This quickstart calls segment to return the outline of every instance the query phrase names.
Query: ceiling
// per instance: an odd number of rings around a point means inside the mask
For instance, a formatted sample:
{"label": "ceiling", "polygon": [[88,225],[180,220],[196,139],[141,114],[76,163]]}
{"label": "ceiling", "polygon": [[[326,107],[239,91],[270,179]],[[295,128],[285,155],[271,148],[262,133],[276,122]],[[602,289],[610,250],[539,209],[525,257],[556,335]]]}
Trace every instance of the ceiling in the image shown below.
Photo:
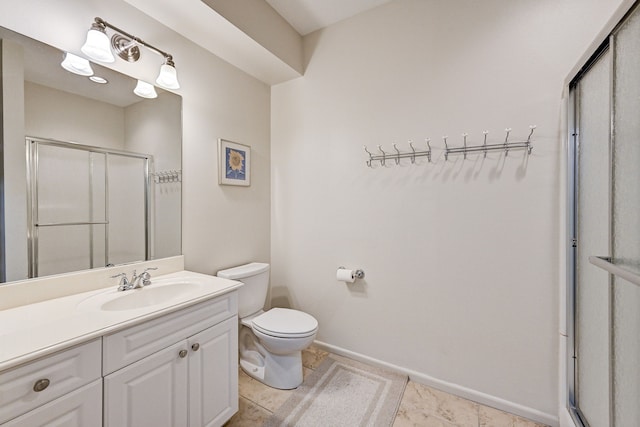
{"label": "ceiling", "polygon": [[367,10],[391,1],[389,0],[282,0],[266,0],[295,30],[303,36],[317,30],[328,26],[345,19],[356,15]]}

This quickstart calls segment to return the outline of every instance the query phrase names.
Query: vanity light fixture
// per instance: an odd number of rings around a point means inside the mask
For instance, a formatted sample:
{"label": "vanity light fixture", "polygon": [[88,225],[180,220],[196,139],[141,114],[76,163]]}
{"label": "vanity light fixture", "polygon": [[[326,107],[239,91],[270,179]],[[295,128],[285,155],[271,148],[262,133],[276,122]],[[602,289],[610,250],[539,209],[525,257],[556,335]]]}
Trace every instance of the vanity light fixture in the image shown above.
{"label": "vanity light fixture", "polygon": [[[159,55],[164,58],[164,62],[161,67],[156,83],[160,86],[167,89],[179,89],[180,87],[177,78],[177,74],[172,55],[155,47],[109,23],[96,16],[95,20],[87,34],[87,39],[85,43],[81,48],[82,52],[94,60],[104,62],[115,62],[114,53],[122,59],[128,62],[135,62],[141,57],[140,47],[142,46]],[[110,39],[106,32],[106,28],[112,29],[115,33]]]}
{"label": "vanity light fixture", "polygon": [[145,98],[155,98],[158,96],[153,85],[142,80],[138,80],[137,84],[134,90],[134,93],[139,96]]}
{"label": "vanity light fixture", "polygon": [[61,66],[66,70],[72,73],[83,76],[93,76],[94,72],[88,60],[71,53],[65,52],[63,61],[61,62]]}

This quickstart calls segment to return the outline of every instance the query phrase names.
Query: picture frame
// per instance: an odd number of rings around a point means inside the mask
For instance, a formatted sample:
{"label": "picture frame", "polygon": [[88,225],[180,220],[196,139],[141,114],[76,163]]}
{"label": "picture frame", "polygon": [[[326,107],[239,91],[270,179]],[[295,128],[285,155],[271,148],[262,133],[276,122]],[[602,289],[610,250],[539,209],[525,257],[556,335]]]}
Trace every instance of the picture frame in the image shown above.
{"label": "picture frame", "polygon": [[218,141],[218,181],[219,185],[250,186],[251,180],[251,146],[219,138]]}

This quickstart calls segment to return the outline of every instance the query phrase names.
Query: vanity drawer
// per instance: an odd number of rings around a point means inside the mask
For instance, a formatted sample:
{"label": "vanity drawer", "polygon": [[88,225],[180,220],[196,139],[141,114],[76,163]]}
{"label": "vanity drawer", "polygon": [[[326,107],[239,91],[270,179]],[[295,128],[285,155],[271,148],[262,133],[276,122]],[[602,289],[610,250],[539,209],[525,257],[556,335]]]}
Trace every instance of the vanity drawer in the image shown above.
{"label": "vanity drawer", "polygon": [[103,337],[103,377],[121,368],[144,358],[183,339],[187,336],[192,335],[231,317],[237,315],[237,291],[206,301],[185,309]]}
{"label": "vanity drawer", "polygon": [[66,350],[0,373],[0,424],[53,400],[101,377],[101,344],[99,338],[88,343]]}

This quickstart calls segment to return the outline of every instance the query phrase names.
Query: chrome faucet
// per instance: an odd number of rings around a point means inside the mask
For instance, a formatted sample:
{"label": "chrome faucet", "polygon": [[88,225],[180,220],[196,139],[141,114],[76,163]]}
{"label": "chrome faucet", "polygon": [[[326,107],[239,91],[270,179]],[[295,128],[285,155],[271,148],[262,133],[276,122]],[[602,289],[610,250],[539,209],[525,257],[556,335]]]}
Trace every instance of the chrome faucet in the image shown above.
{"label": "chrome faucet", "polygon": [[127,273],[121,273],[110,277],[113,278],[120,278],[117,290],[120,291],[128,291],[126,290],[141,288],[150,284],[151,284],[151,274],[147,271],[153,270],[157,270],[157,268],[147,268],[139,275],[136,274],[136,270],[134,270],[130,280],[127,277]]}

